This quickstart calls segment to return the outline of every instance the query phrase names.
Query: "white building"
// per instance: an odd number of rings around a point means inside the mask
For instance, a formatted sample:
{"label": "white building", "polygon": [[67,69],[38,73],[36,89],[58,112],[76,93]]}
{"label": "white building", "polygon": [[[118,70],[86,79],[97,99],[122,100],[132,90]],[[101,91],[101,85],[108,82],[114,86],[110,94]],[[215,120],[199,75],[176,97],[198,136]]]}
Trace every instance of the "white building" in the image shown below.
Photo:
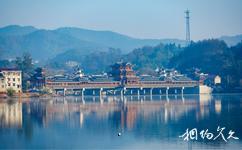
{"label": "white building", "polygon": [[0,72],[0,93],[4,93],[6,90],[5,85],[6,87],[5,83],[5,79],[3,75],[4,74]]}
{"label": "white building", "polygon": [[22,72],[20,70],[9,68],[0,68],[0,91],[2,92],[6,92],[8,88],[9,90],[10,88],[12,89],[17,93],[21,93],[22,91]]}
{"label": "white building", "polygon": [[221,84],[221,77],[217,75],[214,79],[214,84],[216,85],[217,84]]}

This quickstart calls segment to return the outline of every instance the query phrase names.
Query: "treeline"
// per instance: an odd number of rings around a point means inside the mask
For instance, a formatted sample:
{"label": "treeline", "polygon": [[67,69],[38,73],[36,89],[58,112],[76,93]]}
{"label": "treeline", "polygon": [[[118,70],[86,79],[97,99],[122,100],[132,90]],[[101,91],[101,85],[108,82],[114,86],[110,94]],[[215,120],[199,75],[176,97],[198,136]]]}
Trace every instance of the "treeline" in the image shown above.
{"label": "treeline", "polygon": [[[242,83],[242,42],[232,47],[228,47],[225,42],[215,39],[207,40],[193,42],[186,47],[181,47],[174,44],[160,44],[156,46],[152,47],[148,46],[136,49],[131,52],[127,54],[122,54],[120,50],[111,48],[105,52],[94,52],[90,54],[86,55],[81,54],[77,51],[71,50],[57,56],[53,59],[49,61],[45,67],[58,70],[58,69],[62,69],[71,70],[72,68],[65,63],[71,61],[77,62],[86,74],[106,72],[110,70],[110,65],[116,62],[121,60],[130,62],[134,65],[134,69],[139,73],[147,73],[152,74],[157,67],[161,67],[174,68],[178,70],[183,73],[188,74],[195,68],[200,69],[204,73],[215,75],[219,75],[222,77],[222,81],[225,87],[229,88],[234,87],[241,87]],[[30,74],[32,69],[32,65],[28,66],[28,65],[32,60],[30,55],[25,54],[22,58],[18,58],[14,61],[10,62],[5,60],[0,60],[0,67],[16,66],[28,74]]]}
{"label": "treeline", "polygon": [[106,52],[100,52],[92,53],[88,55],[82,55],[75,51],[69,51],[61,55],[58,55],[55,59],[51,60],[48,66],[52,68],[59,69],[64,67],[68,68],[64,63],[70,60],[75,61],[83,68],[85,73],[100,73],[109,71],[111,65],[116,62],[121,60],[125,61],[130,62],[134,65],[134,69],[139,73],[144,73],[153,74],[155,69],[158,67],[174,68],[185,74],[190,74],[194,68],[201,70],[201,72],[210,74],[211,75],[220,75],[224,84],[228,87],[232,87],[241,86],[242,72],[242,42],[232,47],[228,47],[224,41],[213,39],[195,42],[191,42],[187,47],[181,47],[174,44],[160,44],[154,47],[148,46],[136,49],[131,52],[127,54],[122,54],[119,49],[111,49]]}
{"label": "treeline", "polygon": [[228,47],[224,41],[214,39],[209,40],[205,40],[197,42],[196,43],[192,42],[189,46],[184,48],[182,52],[171,59],[170,60],[169,66],[177,69],[184,73],[188,74],[192,69],[197,68],[202,72],[214,75],[221,75],[222,79],[223,86],[228,89],[241,86],[242,78],[242,42],[232,47]]}
{"label": "treeline", "polygon": [[133,65],[134,63],[134,69],[140,72],[141,73],[145,73],[152,74],[157,67],[168,67],[169,62],[171,58],[177,55],[184,49],[179,46],[174,45],[176,44],[169,44],[163,45],[165,44],[160,44],[154,47],[147,46],[145,47],[133,50],[132,52],[122,57],[124,61],[131,62]]}
{"label": "treeline", "polygon": [[24,53],[21,57],[17,57],[13,60],[10,61],[6,60],[0,60],[0,68],[6,68],[4,67],[10,68],[14,68],[18,69],[22,71],[22,86],[23,90],[29,89],[28,88],[29,85],[28,81],[33,73],[34,73],[35,66],[34,66],[32,58],[30,54],[28,53]]}
{"label": "treeline", "polygon": [[183,50],[180,46],[176,46],[175,44],[160,44],[158,45],[153,47],[149,46],[147,46],[133,50],[133,51],[127,54],[122,54],[120,49],[115,49],[111,48],[106,52],[100,52],[92,53],[88,55],[82,55],[76,51],[69,51],[60,55],[59,55],[53,59],[48,63],[48,67],[49,67],[57,69],[63,69],[64,66],[67,70],[69,68],[68,67],[65,63],[71,60],[71,61],[75,61],[79,63],[80,67],[84,69],[85,73],[98,73],[105,72],[109,71],[111,65],[116,62],[119,61],[125,61],[130,62],[134,65],[134,69],[142,73],[153,73],[156,67],[167,67],[169,63],[169,60],[174,56],[178,54]]}

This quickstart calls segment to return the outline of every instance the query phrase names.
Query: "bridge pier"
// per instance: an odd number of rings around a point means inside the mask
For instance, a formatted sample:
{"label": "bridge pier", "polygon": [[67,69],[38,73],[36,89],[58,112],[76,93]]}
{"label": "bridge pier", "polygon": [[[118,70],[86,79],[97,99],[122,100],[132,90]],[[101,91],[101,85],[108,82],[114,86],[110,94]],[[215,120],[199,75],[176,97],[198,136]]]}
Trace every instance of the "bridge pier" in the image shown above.
{"label": "bridge pier", "polygon": [[166,90],[166,98],[169,103],[169,96],[168,98],[169,91],[169,87],[167,87]]}
{"label": "bridge pier", "polygon": [[140,97],[140,91],[141,90],[137,89],[138,100]]}
{"label": "bridge pier", "polygon": [[82,92],[81,95],[82,96],[84,97],[85,88],[83,88],[81,92]]}
{"label": "bridge pier", "polygon": [[100,92],[99,95],[101,98],[102,94],[103,88],[100,88]]}
{"label": "bridge pier", "polygon": [[64,88],[63,91],[63,96],[67,95],[66,94],[66,88]]}
{"label": "bridge pier", "polygon": [[169,87],[167,87],[166,90],[166,96],[168,96],[169,92]]}
{"label": "bridge pier", "polygon": [[153,93],[151,92],[153,92],[153,88],[151,88],[150,91],[150,100],[152,100]]}
{"label": "bridge pier", "polygon": [[[140,89],[140,93],[141,91],[142,92],[143,88],[142,86]],[[142,94],[142,93],[141,93],[141,94]]]}
{"label": "bridge pier", "polygon": [[84,96],[85,89],[84,87],[81,91],[82,102],[83,100],[84,102],[84,98],[85,94]]}
{"label": "bridge pier", "polygon": [[123,97],[124,91],[123,87],[120,92],[120,95],[122,99]]}
{"label": "bridge pier", "polygon": [[183,97],[184,89],[186,87],[182,87],[181,92],[181,93]]}
{"label": "bridge pier", "polygon": [[125,86],[123,89],[123,95],[125,95],[127,90]]}

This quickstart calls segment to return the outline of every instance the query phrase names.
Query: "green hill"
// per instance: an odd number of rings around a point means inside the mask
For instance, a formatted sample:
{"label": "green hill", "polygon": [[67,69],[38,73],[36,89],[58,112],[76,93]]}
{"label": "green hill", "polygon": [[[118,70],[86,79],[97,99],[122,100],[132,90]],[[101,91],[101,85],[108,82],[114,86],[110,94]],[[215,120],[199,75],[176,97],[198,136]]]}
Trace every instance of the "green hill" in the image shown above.
{"label": "green hill", "polygon": [[121,49],[122,53],[127,53],[132,51],[133,49],[138,48],[145,46],[153,46],[159,44],[160,42],[167,43],[174,43],[183,45],[186,43],[182,40],[170,39],[166,39],[162,40],[158,39],[141,39],[133,38],[128,36],[113,32],[109,31],[97,31],[78,28],[73,28],[67,27],[54,30],[49,30],[37,29],[33,27],[29,26],[22,26],[12,25],[6,27],[0,28],[0,59],[5,59],[14,58],[25,52],[29,52],[35,60],[40,60],[38,61],[44,62],[49,59],[53,58],[59,54],[72,50],[78,51],[80,54],[84,55],[89,54],[95,52],[99,52],[108,51],[109,48]]}

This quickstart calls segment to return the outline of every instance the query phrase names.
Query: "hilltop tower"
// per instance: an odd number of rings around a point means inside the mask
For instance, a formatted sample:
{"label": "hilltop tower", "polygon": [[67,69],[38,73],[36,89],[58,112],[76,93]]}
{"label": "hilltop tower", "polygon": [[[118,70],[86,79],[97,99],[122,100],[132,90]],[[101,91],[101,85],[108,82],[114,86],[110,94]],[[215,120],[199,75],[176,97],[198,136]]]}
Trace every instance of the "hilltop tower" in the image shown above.
{"label": "hilltop tower", "polygon": [[186,41],[188,45],[190,42],[190,14],[189,16],[190,12],[188,9],[185,11],[186,17],[185,15],[186,21]]}

